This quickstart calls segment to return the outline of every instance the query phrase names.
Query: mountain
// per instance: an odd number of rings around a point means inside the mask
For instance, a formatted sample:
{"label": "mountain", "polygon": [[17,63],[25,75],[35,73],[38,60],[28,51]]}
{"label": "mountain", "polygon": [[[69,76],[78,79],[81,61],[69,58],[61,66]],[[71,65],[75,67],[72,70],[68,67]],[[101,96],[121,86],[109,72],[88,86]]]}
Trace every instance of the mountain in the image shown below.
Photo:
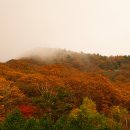
{"label": "mountain", "polygon": [[0,63],[0,99],[1,119],[4,119],[5,115],[16,108],[20,109],[26,117],[35,116],[33,117],[39,118],[44,115],[49,113],[54,120],[56,120],[60,117],[67,114],[74,109],[80,107],[84,99],[87,97],[93,101],[96,105],[96,110],[107,117],[111,117],[111,108],[116,106],[130,110],[130,56],[112,56],[108,57],[97,54],[90,54],[74,52],[60,49],[54,49],[44,48],[30,53],[20,59],[14,59],[9,61],[5,63]]}

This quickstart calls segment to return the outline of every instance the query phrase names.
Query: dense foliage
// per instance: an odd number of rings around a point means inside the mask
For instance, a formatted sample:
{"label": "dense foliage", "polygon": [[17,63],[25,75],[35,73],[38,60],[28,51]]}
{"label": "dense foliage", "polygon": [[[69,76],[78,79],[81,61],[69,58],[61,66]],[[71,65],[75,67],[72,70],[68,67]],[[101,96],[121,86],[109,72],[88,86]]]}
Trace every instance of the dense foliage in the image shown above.
{"label": "dense foliage", "polygon": [[[6,117],[5,121],[1,123],[0,128],[0,130],[29,130],[27,129],[36,130],[120,130],[123,128],[122,123],[122,122],[115,118],[113,114],[112,117],[113,118],[107,118],[96,111],[96,107],[95,103],[91,100],[87,98],[85,98],[82,105],[79,108],[71,110],[71,111],[67,116],[61,117],[56,121],[54,123],[54,120],[50,119],[47,117],[46,117],[39,119],[29,118],[31,119],[25,119],[21,113],[19,112],[21,111],[16,110]],[[124,114],[125,116],[125,113]]]}
{"label": "dense foliage", "polygon": [[25,130],[30,128],[32,130],[63,130],[121,130],[128,130],[130,123],[130,113],[129,115],[130,107],[130,56],[114,56],[108,57],[97,54],[86,54],[82,52],[78,53],[64,50],[55,50],[55,55],[48,57],[41,56],[35,55],[29,57],[16,60],[11,60],[6,63],[0,63],[0,122],[1,120],[0,130]]}

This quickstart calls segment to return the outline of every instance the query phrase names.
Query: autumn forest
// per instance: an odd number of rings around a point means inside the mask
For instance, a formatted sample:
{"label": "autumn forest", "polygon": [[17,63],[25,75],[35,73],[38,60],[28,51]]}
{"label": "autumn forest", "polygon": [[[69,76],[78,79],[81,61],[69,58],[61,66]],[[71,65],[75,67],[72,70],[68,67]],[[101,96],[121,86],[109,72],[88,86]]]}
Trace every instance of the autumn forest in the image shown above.
{"label": "autumn forest", "polygon": [[[0,62],[0,130],[69,130],[128,130],[130,127],[130,60],[130,56],[125,55],[123,56],[103,56],[99,54],[87,54],[83,52],[76,52],[70,51],[63,49],[42,49],[40,54],[43,52],[43,56],[35,53],[23,57],[18,59],[13,59],[8,61],[4,63]],[[44,55],[44,51],[49,53]]]}

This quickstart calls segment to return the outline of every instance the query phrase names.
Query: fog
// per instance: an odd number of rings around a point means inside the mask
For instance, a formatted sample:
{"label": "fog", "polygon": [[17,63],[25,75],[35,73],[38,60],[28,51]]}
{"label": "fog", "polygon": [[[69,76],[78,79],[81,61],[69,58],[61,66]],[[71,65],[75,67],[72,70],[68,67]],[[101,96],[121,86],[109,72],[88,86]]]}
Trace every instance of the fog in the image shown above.
{"label": "fog", "polygon": [[130,0],[0,0],[0,61],[4,61],[21,56],[26,53],[37,48],[49,47],[54,48],[64,48],[75,51],[82,51],[88,53],[99,53],[103,55],[130,55],[130,7]]}
{"label": "fog", "polygon": [[30,60],[30,58],[35,60],[49,62],[54,61],[58,56],[60,60],[60,57],[63,58],[68,55],[69,55],[69,52],[70,52],[70,56],[72,52],[73,53],[72,51],[67,51],[67,50],[55,48],[34,48],[36,49],[32,49],[32,50],[25,53],[20,57],[17,58],[26,58],[24,59],[29,58]]}

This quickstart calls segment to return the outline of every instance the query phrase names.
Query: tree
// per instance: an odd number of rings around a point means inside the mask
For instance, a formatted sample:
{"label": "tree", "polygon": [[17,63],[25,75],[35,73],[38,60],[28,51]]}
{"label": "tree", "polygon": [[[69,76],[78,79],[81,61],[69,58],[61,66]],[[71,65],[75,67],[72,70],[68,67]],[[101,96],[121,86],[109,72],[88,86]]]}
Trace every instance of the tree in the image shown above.
{"label": "tree", "polygon": [[5,130],[26,130],[24,128],[25,124],[25,120],[21,113],[19,112],[21,111],[16,110],[14,111],[10,114],[8,115],[4,122],[4,126]]}
{"label": "tree", "polygon": [[111,123],[111,125],[108,124],[109,121],[110,123],[110,119],[105,117],[104,115],[99,114],[96,110],[96,106],[94,102],[88,98],[86,98],[83,100],[83,104],[82,104],[79,109],[75,109],[71,112],[69,117],[70,121],[69,120],[70,125],[72,125],[75,129],[79,130],[78,129],[82,130],[86,129],[93,130],[114,130],[118,129],[119,130],[121,129],[120,125],[116,122],[112,120]]}
{"label": "tree", "polygon": [[111,115],[113,119],[122,124],[122,125],[124,129],[128,129],[128,120],[129,116],[128,118],[128,113],[127,109],[124,108],[119,106],[112,106],[110,110],[111,110]]}

